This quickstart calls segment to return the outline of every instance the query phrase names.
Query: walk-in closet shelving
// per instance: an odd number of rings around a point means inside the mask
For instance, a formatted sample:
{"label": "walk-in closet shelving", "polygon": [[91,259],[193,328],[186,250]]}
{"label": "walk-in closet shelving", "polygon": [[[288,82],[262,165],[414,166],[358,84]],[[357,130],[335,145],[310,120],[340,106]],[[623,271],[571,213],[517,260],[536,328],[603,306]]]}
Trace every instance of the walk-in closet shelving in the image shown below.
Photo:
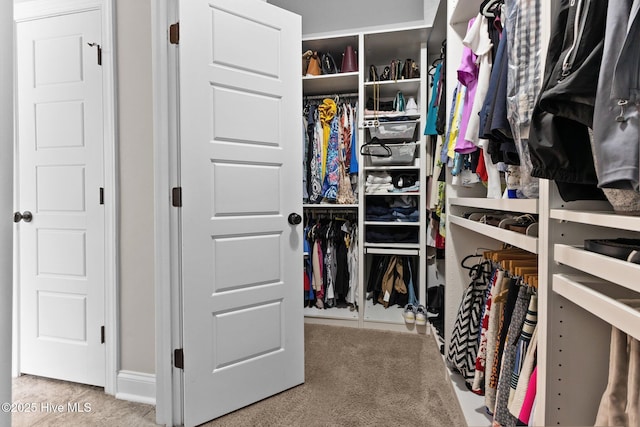
{"label": "walk-in closet shelving", "polygon": [[[640,238],[640,217],[614,213],[606,202],[577,202],[567,203],[562,200],[554,184],[550,183],[548,191],[549,220],[547,230],[550,247],[544,261],[548,263],[548,284],[545,288],[545,334],[541,337],[542,353],[539,349],[539,369],[544,369],[545,379],[538,381],[538,388],[545,403],[538,421],[540,425],[593,425],[599,404],[608,380],[610,334],[612,325],[637,339],[640,334],[640,313],[637,302],[640,298],[640,286],[636,278],[640,275],[640,265],[584,250],[585,239]],[[574,360],[579,360],[585,365],[577,368]]]}
{"label": "walk-in closet shelving", "polygon": [[[303,76],[302,78],[304,95],[328,95],[339,94],[349,92],[358,92],[359,78],[359,72],[350,72],[312,76]],[[337,36],[318,39],[308,39],[302,41],[303,51],[312,50],[320,53],[329,52],[334,59],[339,68],[342,61],[342,54],[347,46],[352,46],[357,52],[359,48],[359,37],[356,33],[351,35]]]}
{"label": "walk-in closet shelving", "polygon": [[[454,322],[455,311],[468,281],[467,273],[458,266],[463,256],[486,247],[495,248],[506,242],[537,254],[539,275],[538,300],[538,378],[534,426],[563,425],[594,425],[596,415],[608,378],[611,326],[615,327],[637,339],[640,334],[640,313],[635,302],[640,298],[640,287],[637,280],[640,270],[638,265],[584,250],[584,239],[619,238],[638,238],[640,234],[640,217],[615,213],[607,202],[584,201],[566,202],[561,198],[554,182],[541,179],[539,200],[487,200],[475,190],[448,185],[448,221],[447,234],[445,347],[451,338],[447,334]],[[539,224],[536,250],[520,241],[482,224],[473,224],[461,216],[465,211],[474,209],[538,214]],[[461,43],[468,20],[477,14],[481,0],[463,1],[449,0],[448,41],[448,81],[453,83],[462,48]],[[488,426],[491,422],[484,414],[484,400],[465,389],[456,374],[452,374],[453,384],[469,425]],[[543,1],[543,29],[547,32],[553,17],[553,6]]]}
{"label": "walk-in closet shelving", "polygon": [[[332,99],[338,103],[347,102],[354,103],[359,100],[359,72],[348,72],[313,76],[309,75],[302,76],[303,97],[303,103],[314,101],[320,104],[324,98]],[[305,306],[303,310],[306,322],[358,327],[360,319],[359,312],[360,302],[357,301],[356,306],[321,308],[314,306]],[[359,53],[359,34],[347,34],[336,36],[317,38],[303,39],[302,44],[303,53],[308,50],[318,52],[319,57],[324,53],[330,53],[339,68],[342,63],[342,55],[348,45]],[[315,219],[319,217],[328,218],[339,218],[348,215],[353,219],[354,223],[358,224],[358,203],[343,204],[323,202],[319,203],[304,203],[303,208],[305,220]],[[357,122],[352,131],[359,132]]]}
{"label": "walk-in closet shelving", "polygon": [[[427,52],[426,44],[429,32],[429,28],[422,27],[367,34],[363,35],[364,46],[363,101],[365,109],[363,121],[367,123],[363,132],[364,142],[369,142],[379,131],[368,122],[374,119],[385,117],[384,113],[372,114],[370,102],[377,99],[382,103],[392,101],[400,91],[406,100],[413,98],[418,106],[418,113],[413,115],[401,114],[403,124],[414,127],[413,135],[405,137],[404,141],[416,143],[415,159],[408,164],[375,164],[371,157],[363,156],[363,183],[368,174],[387,173],[392,176],[405,173],[415,174],[420,182],[420,190],[405,193],[379,192],[368,193],[364,187],[361,193],[361,200],[363,215],[369,205],[377,203],[381,199],[391,200],[403,198],[414,202],[419,208],[419,219],[414,222],[397,221],[393,222],[363,220],[363,286],[366,288],[376,256],[408,256],[417,261],[418,268],[413,273],[413,281],[417,283],[417,297],[420,303],[426,305],[426,256],[425,252],[426,220],[423,208],[426,190],[424,167],[425,161],[425,145],[422,133],[426,108],[426,88],[424,82]],[[365,298],[363,309],[363,322],[366,327],[415,331],[426,334],[426,326],[406,325],[402,316],[403,308],[398,305],[386,307],[380,304],[374,304],[373,300]],[[401,78],[383,81],[374,81],[369,71],[373,65],[380,76],[394,59],[403,61],[410,58],[417,63],[421,74],[421,78]],[[367,230],[379,230],[383,228],[401,233],[416,233],[418,240],[409,242],[374,242],[367,239]],[[389,117],[380,126],[393,126],[395,118]]]}
{"label": "walk-in closet shelving", "polygon": [[[351,99],[359,99],[358,141],[361,145],[371,137],[371,133],[363,125],[363,119],[374,118],[365,115],[365,107],[368,99],[374,97],[374,88],[381,101],[391,101],[400,90],[407,100],[412,96],[418,107],[417,114],[406,116],[401,123],[415,123],[415,134],[411,139],[416,145],[415,159],[411,164],[395,165],[391,164],[373,165],[360,155],[358,202],[350,205],[326,204],[303,204],[305,216],[324,209],[328,212],[357,212],[359,239],[359,301],[357,311],[350,308],[319,309],[315,307],[305,307],[305,321],[312,323],[326,323],[347,326],[413,331],[418,329],[405,324],[400,305],[386,308],[381,304],[375,304],[366,298],[367,273],[372,255],[395,255],[412,257],[418,266],[413,274],[419,287],[418,293],[421,304],[426,304],[426,256],[425,252],[426,216],[421,212],[419,220],[414,222],[365,221],[366,200],[370,197],[387,197],[392,200],[405,196],[415,199],[417,206],[422,207],[426,196],[424,171],[425,159],[422,129],[425,122],[426,100],[425,74],[420,78],[391,80],[375,83],[369,81],[369,65],[375,65],[381,74],[394,58],[403,61],[409,58],[415,61],[421,73],[426,72],[427,44],[430,26],[412,26],[404,28],[365,31],[324,37],[316,35],[302,41],[303,52],[308,50],[331,53],[339,67],[346,46],[352,46],[357,52],[359,71],[355,73],[343,73],[302,77],[303,95],[308,98],[325,96],[342,99],[342,94],[348,93]],[[391,192],[373,195],[365,194],[364,181],[369,172],[386,172],[390,174],[409,173],[415,174],[422,184],[418,191],[401,194]],[[419,240],[409,243],[367,243],[365,237],[367,227],[386,227],[395,230],[415,230]],[[417,332],[426,333],[425,326]]]}
{"label": "walk-in closet shelving", "polygon": [[[482,197],[475,197],[478,189],[452,188],[448,186],[447,191],[466,197],[453,197],[447,199],[447,227],[445,273],[446,284],[445,289],[445,353],[451,338],[451,332],[463,293],[469,283],[469,271],[461,267],[462,260],[468,255],[479,254],[488,249],[498,249],[505,244],[525,250],[535,255],[544,250],[539,238],[485,224],[465,218],[464,214],[468,212],[482,212],[530,214],[539,215],[538,200],[489,199]],[[484,396],[477,395],[469,391],[459,373],[450,373],[452,385],[469,426],[488,426],[492,422],[486,413]]]}
{"label": "walk-in closet shelving", "polygon": [[[446,255],[445,268],[445,353],[451,340],[451,333],[463,293],[470,283],[468,271],[461,267],[462,260],[468,255],[479,254],[488,249],[499,249],[506,244],[522,249],[542,259],[547,252],[547,234],[542,229],[548,217],[544,213],[547,205],[545,201],[534,199],[487,199],[485,190],[482,186],[466,187],[452,185],[452,177],[447,170],[447,202],[446,209],[447,215],[445,251]],[[463,48],[462,41],[466,34],[469,20],[477,16],[482,0],[448,0],[447,5],[447,108],[452,104],[452,93],[457,81],[457,70],[459,66]],[[529,214],[538,218],[539,228],[538,235],[526,235],[468,219],[465,214],[479,211],[493,212],[505,214]],[[450,373],[452,385],[469,426],[491,426],[491,418],[487,415],[484,396],[480,396],[469,391],[459,373]],[[540,260],[538,268],[540,277],[543,277],[545,265]],[[543,399],[538,398],[538,408],[546,404]],[[548,6],[544,6],[543,16],[548,16]],[[544,385],[544,379],[539,378],[538,383]],[[536,416],[540,416],[536,408]],[[541,310],[539,306],[539,319]]]}

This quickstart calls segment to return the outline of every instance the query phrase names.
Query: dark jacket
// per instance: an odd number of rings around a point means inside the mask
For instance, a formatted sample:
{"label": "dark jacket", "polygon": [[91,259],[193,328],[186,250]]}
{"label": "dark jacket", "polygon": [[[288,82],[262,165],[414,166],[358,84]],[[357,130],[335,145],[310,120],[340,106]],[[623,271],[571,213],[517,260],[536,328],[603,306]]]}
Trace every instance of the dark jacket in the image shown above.
{"label": "dark jacket", "polygon": [[600,187],[639,191],[639,122],[638,105],[640,101],[640,51],[637,46],[640,35],[640,15],[637,0],[617,0],[611,2],[608,11],[604,51],[596,100],[594,122],[594,152]]}
{"label": "dark jacket", "polygon": [[603,50],[607,0],[560,0],[557,5],[557,15],[550,39],[543,85],[533,113],[529,146],[533,168],[532,176],[555,180],[563,194],[561,183],[578,184],[574,186],[563,186],[567,189],[576,189],[564,199],[604,199],[603,193],[596,189],[597,181],[588,128],[592,127],[596,91]]}

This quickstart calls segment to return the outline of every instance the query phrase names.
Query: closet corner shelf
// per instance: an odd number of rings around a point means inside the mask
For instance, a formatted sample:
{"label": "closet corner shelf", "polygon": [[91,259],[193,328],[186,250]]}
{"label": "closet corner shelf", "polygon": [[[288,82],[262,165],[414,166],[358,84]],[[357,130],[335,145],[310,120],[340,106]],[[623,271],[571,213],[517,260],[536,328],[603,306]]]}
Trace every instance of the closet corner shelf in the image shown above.
{"label": "closet corner shelf", "polygon": [[481,223],[456,216],[450,214],[448,217],[451,224],[455,224],[472,231],[520,248],[532,253],[537,254],[538,252],[538,238],[493,226]]}
{"label": "closet corner shelf", "polygon": [[636,292],[640,292],[640,283],[637,279],[640,275],[640,265],[585,250],[580,247],[561,244],[554,245],[554,260],[557,262],[632,290]]}
{"label": "closet corner shelf", "polygon": [[330,95],[357,91],[359,72],[351,72],[349,73],[342,73],[314,76],[306,76],[302,77],[304,95]]}
{"label": "closet corner shelf", "polygon": [[609,283],[588,277],[559,274],[554,274],[553,279],[553,291],[617,328],[632,336],[636,339],[640,339],[640,311],[618,300],[625,299],[640,299],[639,295],[626,295],[630,292],[617,292]]}
{"label": "closet corner shelf", "polygon": [[468,197],[464,198],[450,198],[450,205],[477,208],[525,213],[534,214],[538,214],[538,199],[497,199],[479,198]]}
{"label": "closet corner shelf", "polygon": [[585,211],[558,209],[552,209],[550,212],[550,218],[558,220],[607,227],[631,231],[640,231],[640,217],[620,214],[609,211]]}

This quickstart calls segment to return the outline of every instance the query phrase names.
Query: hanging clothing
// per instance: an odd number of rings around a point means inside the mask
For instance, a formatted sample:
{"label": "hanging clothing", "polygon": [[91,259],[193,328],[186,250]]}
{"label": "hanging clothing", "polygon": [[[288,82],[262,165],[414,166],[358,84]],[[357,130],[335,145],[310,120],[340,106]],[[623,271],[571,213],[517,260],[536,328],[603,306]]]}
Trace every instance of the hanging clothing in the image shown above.
{"label": "hanging clothing", "polygon": [[332,130],[331,127],[332,122],[337,112],[337,104],[332,100],[327,98],[318,106],[320,123],[321,123],[323,132],[322,143],[322,161],[321,176],[324,181],[327,169],[327,158],[330,135]]}
{"label": "hanging clothing", "polygon": [[541,59],[542,55],[541,44],[541,0],[505,0],[506,14],[506,25],[509,35],[508,44],[507,109],[507,113],[520,163],[520,180],[518,187],[524,196],[531,198],[538,198],[539,179],[531,177],[532,166],[528,143],[531,119],[531,115],[541,86]]}
{"label": "hanging clothing", "polygon": [[494,413],[494,426],[498,426],[515,425],[515,421],[508,410],[512,376],[513,371],[516,360],[517,345],[529,304],[531,296],[530,290],[525,286],[520,286],[512,317],[508,328],[507,339],[502,360],[496,395],[496,405]]}
{"label": "hanging clothing", "polygon": [[466,383],[470,385],[473,383],[476,359],[478,352],[482,312],[484,305],[486,292],[488,285],[483,267],[477,267],[475,271],[473,269],[472,281],[467,287],[463,295],[462,300],[459,306],[454,326],[452,330],[451,338],[447,355],[447,362],[462,375]]}
{"label": "hanging clothing", "polygon": [[639,139],[640,129],[638,113],[637,74],[638,54],[637,50],[630,50],[633,41],[640,39],[640,25],[639,2],[635,0],[618,0],[609,2],[603,51],[602,64],[600,71],[596,96],[593,126],[594,138],[594,154],[598,178],[598,185],[602,188],[630,189],[639,192]]}
{"label": "hanging clothing", "polygon": [[598,77],[603,53],[607,12],[607,1],[575,0],[560,0],[546,59],[546,67],[541,91],[533,113],[529,145],[533,167],[532,176],[555,180],[562,198],[567,201],[583,199],[605,199],[603,192],[597,189],[597,178],[590,144],[589,129],[593,127],[593,117]]}
{"label": "hanging clothing", "polygon": [[504,275],[502,270],[495,268],[491,276],[487,289],[487,293],[485,299],[485,304],[481,326],[480,341],[475,364],[474,377],[471,389],[475,394],[483,395],[485,383],[485,371],[487,355],[488,341],[491,340],[495,341],[495,335],[494,331],[489,331],[489,323],[492,310],[492,301],[494,296],[500,292],[500,286],[495,285],[501,283]]}
{"label": "hanging clothing", "polygon": [[492,56],[491,54],[492,44],[487,31],[488,25],[488,20],[483,14],[478,14],[474,22],[468,30],[463,42],[473,53],[476,57],[477,69],[477,83],[476,90],[471,109],[465,135],[465,139],[479,146],[479,116],[481,108],[489,88],[489,80],[491,75],[492,63]]}
{"label": "hanging clothing", "polygon": [[[469,47],[465,45],[463,49],[461,61],[457,71],[458,81],[466,87],[462,108],[462,113],[460,119],[459,134],[455,144],[455,151],[461,154],[467,154],[477,150],[474,140],[478,138],[470,140],[466,138],[467,128],[472,112],[475,101],[476,91],[478,84],[478,75],[479,69],[477,63],[477,57]],[[468,29],[470,29],[475,21],[475,17],[469,20]]]}
{"label": "hanging clothing", "polygon": [[329,142],[327,146],[326,167],[326,172],[322,192],[322,196],[330,202],[335,202],[338,196],[339,174],[339,169],[340,165],[339,158],[339,118],[335,115],[330,124]]}
{"label": "hanging clothing", "polygon": [[317,203],[320,201],[322,189],[322,141],[320,136],[322,131],[322,126],[318,118],[318,111],[316,106],[312,104],[309,108],[307,131],[310,145],[308,158],[309,162],[308,168],[309,172],[309,201],[312,203]]}
{"label": "hanging clothing", "polygon": [[358,103],[356,102],[354,106],[350,110],[350,116],[351,138],[351,153],[350,170],[350,174],[357,174],[359,170],[358,158],[359,148],[357,140],[357,115]]}
{"label": "hanging clothing", "polygon": [[443,63],[441,62],[436,65],[432,80],[432,88],[427,115],[427,119],[424,131],[424,135],[437,135],[436,123],[438,114],[439,99],[438,95],[442,88],[441,87],[442,83],[440,79]]}

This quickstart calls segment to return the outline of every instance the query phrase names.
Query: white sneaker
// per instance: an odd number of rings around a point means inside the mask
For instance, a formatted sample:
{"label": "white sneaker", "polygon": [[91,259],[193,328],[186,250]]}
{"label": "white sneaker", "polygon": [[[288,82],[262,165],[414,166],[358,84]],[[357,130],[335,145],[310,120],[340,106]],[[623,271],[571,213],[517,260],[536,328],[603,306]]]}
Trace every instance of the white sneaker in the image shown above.
{"label": "white sneaker", "polygon": [[415,309],[415,308],[412,304],[408,304],[404,306],[403,316],[406,324],[412,324],[416,322]]}
{"label": "white sneaker", "polygon": [[415,323],[418,325],[426,325],[427,321],[427,313],[426,309],[423,305],[419,305],[415,310]]}

